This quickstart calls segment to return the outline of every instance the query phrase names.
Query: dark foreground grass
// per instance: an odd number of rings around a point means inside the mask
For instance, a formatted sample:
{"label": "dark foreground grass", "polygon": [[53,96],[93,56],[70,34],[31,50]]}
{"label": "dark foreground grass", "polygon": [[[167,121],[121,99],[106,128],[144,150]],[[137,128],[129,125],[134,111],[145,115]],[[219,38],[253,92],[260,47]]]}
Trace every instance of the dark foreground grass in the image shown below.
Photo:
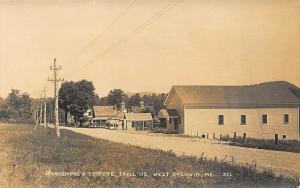
{"label": "dark foreground grass", "polygon": [[[61,138],[56,139],[54,129],[39,129],[33,133],[33,126],[0,124],[0,135],[2,139],[0,142],[0,153],[3,157],[0,162],[2,168],[0,172],[2,177],[0,187],[4,186],[11,187],[35,187],[39,186],[44,187],[294,187],[299,183],[295,180],[282,177],[275,177],[273,173],[268,171],[263,172],[259,172],[252,166],[245,167],[223,161],[209,160],[203,157],[199,158],[189,157],[177,157],[171,152],[166,152],[159,150],[153,150],[120,144],[93,138],[62,129]],[[159,172],[168,172],[170,176],[154,176]],[[114,177],[107,174],[102,174],[99,172],[114,172]],[[63,174],[58,172],[80,172],[77,174]],[[181,176],[186,174],[182,173],[190,173],[195,176]],[[206,173],[211,173],[213,177],[208,176]],[[93,174],[88,172],[98,172]],[[124,172],[120,176],[119,172]]]}
{"label": "dark foreground grass", "polygon": [[300,142],[296,140],[279,140],[277,145],[276,145],[274,140],[262,139],[246,138],[244,143],[242,137],[237,137],[235,141],[236,142],[233,142],[233,138],[222,138],[222,140],[226,141],[230,141],[232,142],[228,145],[235,146],[248,147],[252,148],[263,149],[281,151],[285,151],[297,153],[300,153]]}

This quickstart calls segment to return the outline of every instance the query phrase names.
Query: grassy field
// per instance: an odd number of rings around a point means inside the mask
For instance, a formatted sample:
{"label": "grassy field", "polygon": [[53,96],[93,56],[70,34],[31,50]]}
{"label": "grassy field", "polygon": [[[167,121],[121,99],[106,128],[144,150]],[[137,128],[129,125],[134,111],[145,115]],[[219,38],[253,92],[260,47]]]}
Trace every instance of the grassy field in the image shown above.
{"label": "grassy field", "polygon": [[233,138],[228,138],[228,139],[224,137],[224,138],[221,139],[224,141],[230,141],[232,142],[228,145],[235,146],[237,146],[254,148],[272,150],[281,151],[285,151],[297,153],[300,153],[300,142],[296,140],[279,140],[277,145],[275,145],[275,141],[273,140],[258,139],[250,138],[246,138],[244,143],[242,137],[237,137],[234,143],[233,140],[234,142]]}
{"label": "grassy field", "polygon": [[[239,186],[258,187],[294,187],[300,183],[295,180],[281,177],[277,177],[271,172],[258,172],[254,166],[240,166],[225,161],[209,160],[203,157],[199,158],[189,157],[177,157],[171,152],[167,152],[140,148],[93,138],[66,130],[62,130],[61,138],[56,139],[54,130],[49,128],[45,129],[40,128],[34,132],[32,125],[22,125],[0,124],[0,163],[1,167],[0,172],[0,187],[35,187],[39,186],[46,187],[235,187]],[[156,176],[158,171],[163,175],[167,175],[162,172],[168,172],[169,176]],[[63,174],[62,172],[75,172],[72,174]],[[102,173],[109,172],[114,174]]]}

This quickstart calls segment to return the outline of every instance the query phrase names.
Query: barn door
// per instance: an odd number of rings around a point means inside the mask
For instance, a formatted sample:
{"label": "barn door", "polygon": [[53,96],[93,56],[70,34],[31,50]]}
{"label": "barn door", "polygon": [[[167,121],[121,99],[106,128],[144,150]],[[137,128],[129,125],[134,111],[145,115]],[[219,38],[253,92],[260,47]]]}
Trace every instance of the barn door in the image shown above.
{"label": "barn door", "polygon": [[178,118],[174,118],[174,130],[177,131],[178,129]]}

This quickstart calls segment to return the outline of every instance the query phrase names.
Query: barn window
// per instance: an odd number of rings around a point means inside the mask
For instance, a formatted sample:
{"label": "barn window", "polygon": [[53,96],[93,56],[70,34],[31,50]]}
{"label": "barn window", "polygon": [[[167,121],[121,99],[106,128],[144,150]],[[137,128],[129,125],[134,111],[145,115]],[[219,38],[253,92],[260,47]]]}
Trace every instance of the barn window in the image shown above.
{"label": "barn window", "polygon": [[263,114],[262,117],[262,122],[263,124],[267,124],[268,122],[268,118],[267,114]]}
{"label": "barn window", "polygon": [[289,123],[289,114],[284,114],[284,123],[287,124]]}
{"label": "barn window", "polygon": [[218,115],[218,124],[220,125],[224,125],[224,115]]}
{"label": "barn window", "polygon": [[241,125],[245,125],[246,123],[246,115],[241,115],[240,123]]}

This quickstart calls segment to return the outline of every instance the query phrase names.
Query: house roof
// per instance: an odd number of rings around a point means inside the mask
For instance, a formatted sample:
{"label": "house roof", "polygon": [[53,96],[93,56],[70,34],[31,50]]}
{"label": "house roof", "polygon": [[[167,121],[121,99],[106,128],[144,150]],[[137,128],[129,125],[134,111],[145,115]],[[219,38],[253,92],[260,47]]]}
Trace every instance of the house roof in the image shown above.
{"label": "house roof", "polygon": [[161,109],[159,112],[158,117],[161,118],[176,117],[180,116],[179,115],[176,109]]}
{"label": "house roof", "polygon": [[153,121],[153,119],[151,113],[125,113],[125,117],[127,121]]}
{"label": "house roof", "polygon": [[300,104],[300,99],[295,96],[289,89],[280,84],[265,84],[260,84],[245,86],[173,86],[165,102],[166,105],[174,93],[179,97],[183,105],[190,105],[213,106],[262,106],[283,105]]}
{"label": "house roof", "polygon": [[117,117],[117,112],[114,108],[114,106],[94,106],[93,108],[95,116],[96,117]]}

